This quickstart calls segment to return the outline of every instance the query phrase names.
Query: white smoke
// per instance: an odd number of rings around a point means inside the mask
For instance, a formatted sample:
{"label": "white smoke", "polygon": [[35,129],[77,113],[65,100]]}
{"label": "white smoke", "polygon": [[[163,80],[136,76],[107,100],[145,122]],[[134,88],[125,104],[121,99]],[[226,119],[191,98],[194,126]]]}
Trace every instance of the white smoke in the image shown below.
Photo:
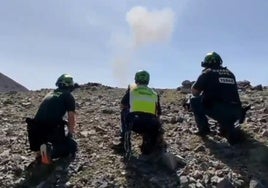
{"label": "white smoke", "polygon": [[116,58],[113,65],[113,73],[117,80],[120,86],[126,87],[129,83],[129,81],[127,79],[130,73],[130,66],[129,68],[130,62],[129,62],[131,58],[128,54],[127,54],[120,56],[116,57]]}
{"label": "white smoke", "polygon": [[130,71],[133,66],[132,60],[136,50],[142,46],[148,44],[168,42],[171,38],[174,29],[175,21],[175,16],[174,12],[170,9],[166,8],[161,10],[148,11],[145,7],[137,6],[129,10],[126,15],[126,21],[128,22],[131,32],[131,36],[126,37],[122,36],[116,39],[118,45],[122,49],[118,50],[122,53],[117,54],[117,56],[114,62],[114,74],[117,79],[121,85],[126,83],[128,79],[126,79],[130,76],[135,77],[133,75],[129,75]]}
{"label": "white smoke", "polygon": [[171,38],[174,28],[175,16],[174,12],[170,9],[166,8],[166,9],[159,10],[149,11],[144,7],[139,6],[132,8],[128,13],[127,11],[126,19],[131,29],[133,35],[134,43],[135,46],[138,47],[141,45],[153,43],[158,42],[163,42],[167,41]]}

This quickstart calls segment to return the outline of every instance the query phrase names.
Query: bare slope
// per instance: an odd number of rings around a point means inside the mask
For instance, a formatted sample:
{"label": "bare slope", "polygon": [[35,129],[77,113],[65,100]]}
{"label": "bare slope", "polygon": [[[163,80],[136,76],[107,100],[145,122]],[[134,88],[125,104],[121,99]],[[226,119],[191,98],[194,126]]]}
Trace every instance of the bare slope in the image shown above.
{"label": "bare slope", "polygon": [[1,73],[0,74],[0,92],[5,92],[16,91],[23,92],[28,91],[28,89],[15,81],[5,75]]}
{"label": "bare slope", "polygon": [[[220,183],[226,185],[231,184],[236,187],[247,187],[251,184],[256,183],[260,185],[268,182],[268,145],[267,141],[268,135],[268,91],[246,91],[240,93],[244,102],[252,104],[253,108],[249,112],[243,127],[249,139],[245,143],[235,146],[229,146],[224,138],[219,137],[216,133],[216,126],[211,126],[214,133],[206,139],[202,139],[191,133],[195,128],[193,113],[184,111],[181,105],[182,99],[186,96],[175,90],[158,90],[161,95],[163,112],[162,119],[165,131],[165,138],[169,145],[169,151],[182,156],[186,159],[188,165],[173,172],[168,172],[163,169],[150,165],[133,164],[127,167],[122,160],[122,156],[114,152],[110,147],[113,142],[118,140],[120,121],[120,100],[125,91],[121,89],[89,84],[73,92],[77,101],[78,124],[76,138],[80,148],[76,159],[71,164],[53,171],[51,175],[41,180],[24,175],[31,172],[29,165],[34,159],[34,154],[27,150],[26,137],[26,130],[24,118],[28,116],[33,116],[47,90],[23,93],[0,94],[0,120],[1,124],[0,135],[1,139],[0,158],[0,187],[31,187],[31,185],[39,185],[66,187],[164,187],[215,187]],[[139,137],[134,135],[133,143],[134,151],[138,152]],[[44,175],[42,167],[33,173]]]}

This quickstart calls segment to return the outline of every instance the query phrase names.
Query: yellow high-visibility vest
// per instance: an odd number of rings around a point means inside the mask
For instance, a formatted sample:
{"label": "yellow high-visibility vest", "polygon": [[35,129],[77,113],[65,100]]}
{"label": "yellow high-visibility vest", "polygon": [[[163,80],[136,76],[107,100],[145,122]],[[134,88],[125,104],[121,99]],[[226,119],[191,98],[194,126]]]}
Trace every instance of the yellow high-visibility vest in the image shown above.
{"label": "yellow high-visibility vest", "polygon": [[146,86],[141,85],[135,85],[131,87],[130,88],[130,112],[143,112],[153,114],[155,115],[156,113],[156,105],[158,100],[158,96],[156,92],[152,89]]}

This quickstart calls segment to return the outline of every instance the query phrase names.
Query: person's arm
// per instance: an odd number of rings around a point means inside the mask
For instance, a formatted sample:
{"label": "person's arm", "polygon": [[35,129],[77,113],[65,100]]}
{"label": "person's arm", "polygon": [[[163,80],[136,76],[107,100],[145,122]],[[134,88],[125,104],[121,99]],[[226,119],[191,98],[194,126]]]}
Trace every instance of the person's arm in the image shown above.
{"label": "person's arm", "polygon": [[200,94],[201,94],[205,87],[207,76],[206,72],[203,71],[203,72],[198,78],[196,82],[195,81],[191,88],[191,92],[193,96],[198,97],[196,96],[200,96]]}
{"label": "person's arm", "polygon": [[72,94],[70,93],[66,93],[64,99],[67,113],[68,125],[68,131],[71,136],[75,133],[76,121],[75,103],[75,100]]}
{"label": "person's arm", "polygon": [[121,101],[120,107],[122,109],[120,110],[127,109],[129,108],[129,95],[130,89],[128,88],[126,92]]}
{"label": "person's arm", "polygon": [[76,113],[73,111],[69,111],[68,114],[68,129],[69,133],[73,135],[75,133],[76,121]]}

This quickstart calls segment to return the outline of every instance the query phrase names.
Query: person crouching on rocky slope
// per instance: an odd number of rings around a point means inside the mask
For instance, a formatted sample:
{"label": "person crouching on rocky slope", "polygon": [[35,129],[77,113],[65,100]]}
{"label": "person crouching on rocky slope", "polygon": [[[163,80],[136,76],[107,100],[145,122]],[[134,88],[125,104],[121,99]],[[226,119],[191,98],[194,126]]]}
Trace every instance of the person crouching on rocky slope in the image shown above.
{"label": "person crouching on rocky slope", "polygon": [[[128,128],[129,129],[143,136],[143,142],[141,146],[141,154],[149,154],[156,150],[160,145],[159,145],[163,140],[163,132],[161,128],[161,124],[159,118],[161,114],[161,109],[159,95],[152,89],[148,87],[150,76],[148,72],[144,70],[139,70],[135,75],[135,84],[129,86],[126,92],[121,101],[121,108],[124,114],[120,117],[126,122],[122,124],[127,127],[123,127],[124,133],[120,135],[124,135]],[[123,143],[126,138],[122,137],[121,142],[117,147],[123,147]],[[131,145],[129,139],[129,145]]]}
{"label": "person crouching on rocky slope", "polygon": [[[71,93],[78,85],[73,82],[73,77],[68,74],[63,74],[57,79],[56,84],[57,88],[45,96],[34,118],[35,119],[28,118],[26,119],[28,131],[28,135],[30,144],[30,149],[37,152],[37,159],[39,158],[43,163],[50,164],[54,158],[58,158],[65,157],[70,155],[74,157],[77,150],[77,144],[73,137],[74,131],[76,124],[75,101],[74,97]],[[62,119],[67,112],[68,122]],[[65,126],[67,126],[68,134],[65,133]]]}
{"label": "person crouching on rocky slope", "polygon": [[241,139],[240,132],[235,128],[234,124],[237,120],[241,119],[242,113],[242,108],[240,98],[238,92],[236,80],[234,74],[229,70],[225,67],[222,66],[222,60],[220,56],[215,52],[211,52],[206,55],[201,65],[204,69],[201,74],[193,85],[191,91],[193,96],[190,100],[191,109],[192,109],[198,129],[197,135],[204,136],[210,133],[210,129],[206,115],[214,119],[219,123],[220,129],[220,135],[225,136],[230,144],[234,144],[238,143]]}

